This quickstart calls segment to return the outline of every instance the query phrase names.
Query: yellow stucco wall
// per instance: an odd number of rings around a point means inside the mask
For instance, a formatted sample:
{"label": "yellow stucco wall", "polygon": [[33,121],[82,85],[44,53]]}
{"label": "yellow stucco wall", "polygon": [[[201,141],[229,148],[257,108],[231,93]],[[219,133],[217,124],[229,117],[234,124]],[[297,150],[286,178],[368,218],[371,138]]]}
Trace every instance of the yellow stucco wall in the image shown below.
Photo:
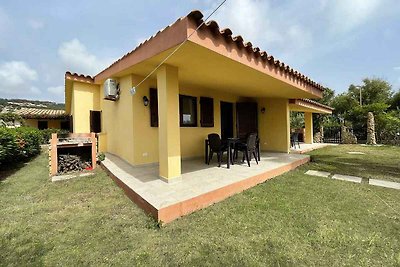
{"label": "yellow stucco wall", "polygon": [[48,121],[48,128],[59,129],[61,128],[61,120],[57,119],[49,119],[51,120],[43,119],[25,119],[25,121],[26,125],[31,127],[38,128],[38,121]]}
{"label": "yellow stucco wall", "polygon": [[100,102],[100,107],[102,111],[102,134],[106,135],[105,139],[108,145],[100,144],[102,148],[106,147],[108,153],[109,152],[115,154],[132,164],[134,164],[134,152],[135,146],[134,146],[133,123],[133,98],[130,94],[129,90],[132,86],[132,79],[131,75],[129,75],[119,79],[121,92],[120,99],[117,101],[104,100],[102,96]]}
{"label": "yellow stucco wall", "polygon": [[310,112],[306,112],[304,113],[305,127],[305,133],[304,142],[308,144],[312,144],[313,142],[313,120],[312,113]]}
{"label": "yellow stucco wall", "polygon": [[25,123],[26,125],[31,127],[38,128],[38,120],[36,119],[25,119]]}
{"label": "yellow stucco wall", "polygon": [[[259,108],[259,131],[261,150],[270,151],[283,152],[288,153],[290,150],[290,114],[288,102],[288,99],[274,98],[259,98],[257,100]],[[266,110],[265,113],[261,113],[260,110],[264,106]]]}
{"label": "yellow stucco wall", "polygon": [[90,110],[100,110],[100,89],[99,85],[89,84],[78,82],[74,82],[73,87],[71,109],[71,114],[73,117],[73,133],[90,133]]}
{"label": "yellow stucco wall", "polygon": [[[247,99],[235,95],[218,91],[209,90],[180,85],[179,93],[182,94],[197,97],[197,115],[198,127],[180,127],[180,142],[181,158],[199,157],[204,155],[204,141],[209,133],[221,133],[220,120],[220,101],[235,103]],[[149,88],[156,88],[157,81],[153,80],[146,80],[142,85],[137,88],[137,93],[132,97],[133,105],[133,130],[134,164],[142,164],[158,162],[158,127],[150,127],[150,106],[145,107],[143,103],[143,96],[149,97]],[[200,127],[200,103],[199,105],[200,96],[211,97],[214,99],[214,127]],[[143,78],[139,76],[131,76],[135,85]],[[108,139],[113,138],[107,133]],[[235,120],[235,109],[234,111],[234,122]],[[237,129],[234,124],[234,131]]]}
{"label": "yellow stucco wall", "polygon": [[[149,88],[157,88],[157,81],[153,79],[148,79],[137,88],[134,96],[130,96],[129,89],[140,81],[144,77],[133,75],[128,75],[118,79],[121,90],[121,95],[118,101],[104,100],[102,96],[101,85],[91,85],[80,83],[74,83],[74,89],[72,95],[71,109],[74,120],[74,132],[88,132],[90,127],[89,122],[89,110],[102,110],[102,131],[99,142],[100,151],[113,153],[134,165],[159,162],[159,146],[158,127],[150,127],[150,107],[143,106],[143,96],[149,97]],[[180,127],[180,149],[182,158],[200,157],[204,155],[204,141],[209,133],[221,133],[220,122],[220,101],[235,103],[242,101],[248,101],[249,99],[225,92],[218,91],[179,84],[179,93],[197,97],[198,127]],[[259,116],[259,131],[262,150],[270,151],[289,152],[290,143],[289,112],[288,100],[276,98],[260,98],[254,100],[258,102]],[[208,128],[200,127],[200,96],[210,97],[214,98],[214,127]],[[260,112],[261,107],[267,108],[264,114]],[[236,131],[236,124],[234,119],[234,131]]]}

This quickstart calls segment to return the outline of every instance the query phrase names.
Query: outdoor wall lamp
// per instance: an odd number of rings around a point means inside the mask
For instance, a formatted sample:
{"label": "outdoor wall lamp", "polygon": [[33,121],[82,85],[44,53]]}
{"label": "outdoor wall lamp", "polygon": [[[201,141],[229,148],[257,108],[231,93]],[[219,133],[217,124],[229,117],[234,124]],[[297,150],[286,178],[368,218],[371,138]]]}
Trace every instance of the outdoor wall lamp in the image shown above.
{"label": "outdoor wall lamp", "polygon": [[265,107],[262,107],[261,109],[261,113],[264,114],[266,110]]}
{"label": "outdoor wall lamp", "polygon": [[149,98],[148,100],[147,96],[143,96],[143,102],[144,106],[148,106],[149,104]]}

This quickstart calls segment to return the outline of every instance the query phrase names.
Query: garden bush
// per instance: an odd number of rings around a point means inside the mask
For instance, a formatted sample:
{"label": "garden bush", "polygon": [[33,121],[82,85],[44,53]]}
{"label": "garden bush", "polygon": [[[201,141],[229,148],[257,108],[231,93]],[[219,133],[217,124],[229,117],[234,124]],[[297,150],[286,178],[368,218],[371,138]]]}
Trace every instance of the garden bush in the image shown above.
{"label": "garden bush", "polygon": [[4,168],[5,165],[22,161],[26,160],[40,153],[40,144],[42,137],[40,131],[34,128],[27,127],[13,128],[6,128],[2,127],[4,128],[0,128],[0,168]]}
{"label": "garden bush", "polygon": [[62,136],[66,135],[70,132],[68,130],[56,129],[50,128],[48,129],[40,130],[42,138],[41,143],[44,144],[48,144],[51,137],[52,133],[57,133],[57,135]]}
{"label": "garden bush", "polygon": [[376,131],[376,136],[379,143],[390,145],[400,145],[400,115],[395,111],[391,111],[393,112],[383,113],[376,116],[375,115]]}

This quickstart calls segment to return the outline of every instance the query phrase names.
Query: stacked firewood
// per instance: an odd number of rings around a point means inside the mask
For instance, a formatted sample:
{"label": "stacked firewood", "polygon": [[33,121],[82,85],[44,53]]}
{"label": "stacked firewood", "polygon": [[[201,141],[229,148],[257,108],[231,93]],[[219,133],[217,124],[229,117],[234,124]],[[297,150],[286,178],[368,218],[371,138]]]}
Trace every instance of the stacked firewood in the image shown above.
{"label": "stacked firewood", "polygon": [[90,161],[85,161],[79,156],[77,155],[63,154],[62,155],[58,155],[58,172],[59,174],[63,174],[71,172],[82,171],[86,169],[87,168],[91,167],[91,165]]}

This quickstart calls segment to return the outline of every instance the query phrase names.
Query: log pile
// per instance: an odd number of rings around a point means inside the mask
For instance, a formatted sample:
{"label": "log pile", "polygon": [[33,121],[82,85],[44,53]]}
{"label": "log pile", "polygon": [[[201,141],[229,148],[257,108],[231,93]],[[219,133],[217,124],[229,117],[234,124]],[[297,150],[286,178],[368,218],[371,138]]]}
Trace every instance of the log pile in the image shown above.
{"label": "log pile", "polygon": [[62,155],[58,155],[58,174],[63,174],[71,172],[82,171],[86,169],[87,168],[91,167],[91,162],[89,161],[82,160],[81,156],[76,155],[64,154]]}

